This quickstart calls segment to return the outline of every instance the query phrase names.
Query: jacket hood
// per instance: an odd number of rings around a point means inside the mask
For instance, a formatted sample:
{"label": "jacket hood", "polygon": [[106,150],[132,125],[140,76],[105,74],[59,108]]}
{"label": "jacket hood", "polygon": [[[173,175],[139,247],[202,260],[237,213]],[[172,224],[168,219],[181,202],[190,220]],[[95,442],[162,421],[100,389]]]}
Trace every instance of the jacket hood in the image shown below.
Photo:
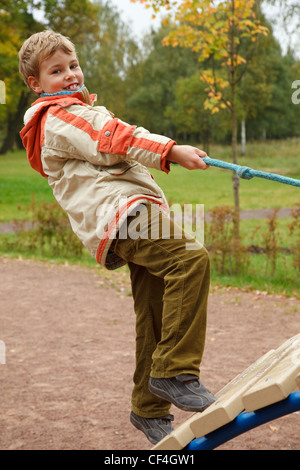
{"label": "jacket hood", "polygon": [[43,143],[43,128],[48,109],[53,105],[60,105],[64,107],[74,104],[84,105],[82,106],[92,105],[96,97],[95,95],[89,95],[85,87],[84,90],[70,94],[51,95],[42,97],[36,100],[26,112],[24,118],[24,128],[20,131],[20,136],[27,153],[28,160],[32,168],[40,173],[43,177],[47,177],[43,170],[41,158],[41,150]]}

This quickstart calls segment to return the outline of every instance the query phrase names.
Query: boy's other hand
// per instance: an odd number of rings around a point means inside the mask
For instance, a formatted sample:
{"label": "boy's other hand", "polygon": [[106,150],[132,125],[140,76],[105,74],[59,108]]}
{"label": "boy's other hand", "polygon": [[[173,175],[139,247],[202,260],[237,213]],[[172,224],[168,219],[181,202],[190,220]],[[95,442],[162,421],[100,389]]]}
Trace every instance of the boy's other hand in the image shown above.
{"label": "boy's other hand", "polygon": [[203,151],[195,147],[187,145],[174,145],[170,151],[167,156],[167,160],[171,162],[176,163],[187,169],[191,170],[196,169],[200,169],[204,170],[210,167],[202,160],[202,157],[207,157],[207,154]]}

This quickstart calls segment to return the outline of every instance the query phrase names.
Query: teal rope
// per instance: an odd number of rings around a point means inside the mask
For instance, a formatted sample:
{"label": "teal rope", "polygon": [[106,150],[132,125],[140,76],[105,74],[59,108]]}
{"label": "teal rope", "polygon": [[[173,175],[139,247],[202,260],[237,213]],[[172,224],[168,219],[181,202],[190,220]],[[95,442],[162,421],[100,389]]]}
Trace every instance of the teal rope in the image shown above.
{"label": "teal rope", "polygon": [[248,180],[254,177],[258,177],[276,181],[282,183],[300,187],[300,181],[292,178],[272,173],[269,173],[252,169],[251,168],[230,163],[208,157],[204,157],[203,160],[208,165],[230,170],[235,171],[239,177],[243,178]]}

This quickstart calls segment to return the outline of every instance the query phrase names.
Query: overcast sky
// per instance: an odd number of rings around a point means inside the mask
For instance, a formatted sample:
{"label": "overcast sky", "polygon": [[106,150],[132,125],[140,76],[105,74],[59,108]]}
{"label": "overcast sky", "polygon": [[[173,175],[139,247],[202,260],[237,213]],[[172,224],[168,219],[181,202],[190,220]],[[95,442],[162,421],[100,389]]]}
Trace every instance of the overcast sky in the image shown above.
{"label": "overcast sky", "polygon": [[[123,20],[126,24],[131,25],[135,35],[139,38],[150,31],[153,28],[158,29],[161,20],[165,12],[163,9],[161,11],[153,21],[152,16],[153,12],[151,8],[147,9],[138,1],[135,3],[131,3],[130,0],[109,0],[109,3],[115,5],[119,12],[121,12]],[[264,12],[266,13],[268,18],[275,18],[279,20],[277,25],[274,29],[274,34],[281,45],[284,53],[286,53],[286,47],[288,43],[288,39],[282,28],[280,28],[280,9],[272,8],[268,4],[268,9],[264,8]],[[300,58],[300,33],[292,35],[291,43],[296,53],[298,58]],[[37,9],[34,13],[38,20],[42,14]],[[291,20],[291,26],[295,26]],[[286,0],[287,2],[291,2],[293,0]]]}
{"label": "overcast sky", "polygon": [[110,0],[110,3],[115,5],[120,12],[122,13],[122,17],[125,23],[131,25],[136,35],[141,36],[145,33],[150,31],[151,28],[155,28],[159,27],[161,15],[158,15],[156,19],[153,20],[152,17],[153,12],[152,9],[147,9],[138,1],[132,4],[130,0]]}

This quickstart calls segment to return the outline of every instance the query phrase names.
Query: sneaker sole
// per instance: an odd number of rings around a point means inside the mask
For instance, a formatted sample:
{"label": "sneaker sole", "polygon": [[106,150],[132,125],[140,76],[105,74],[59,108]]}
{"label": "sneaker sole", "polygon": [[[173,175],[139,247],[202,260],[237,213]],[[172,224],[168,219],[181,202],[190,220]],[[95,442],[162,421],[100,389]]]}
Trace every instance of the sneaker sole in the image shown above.
{"label": "sneaker sole", "polygon": [[[135,417],[131,412],[130,417],[130,421],[133,426],[137,429],[143,432],[147,439],[154,445],[161,441],[161,439],[157,440],[148,435],[146,430],[143,426]],[[172,428],[172,432],[174,431]],[[166,432],[166,436],[168,435]],[[162,438],[163,440],[163,437]]]}

